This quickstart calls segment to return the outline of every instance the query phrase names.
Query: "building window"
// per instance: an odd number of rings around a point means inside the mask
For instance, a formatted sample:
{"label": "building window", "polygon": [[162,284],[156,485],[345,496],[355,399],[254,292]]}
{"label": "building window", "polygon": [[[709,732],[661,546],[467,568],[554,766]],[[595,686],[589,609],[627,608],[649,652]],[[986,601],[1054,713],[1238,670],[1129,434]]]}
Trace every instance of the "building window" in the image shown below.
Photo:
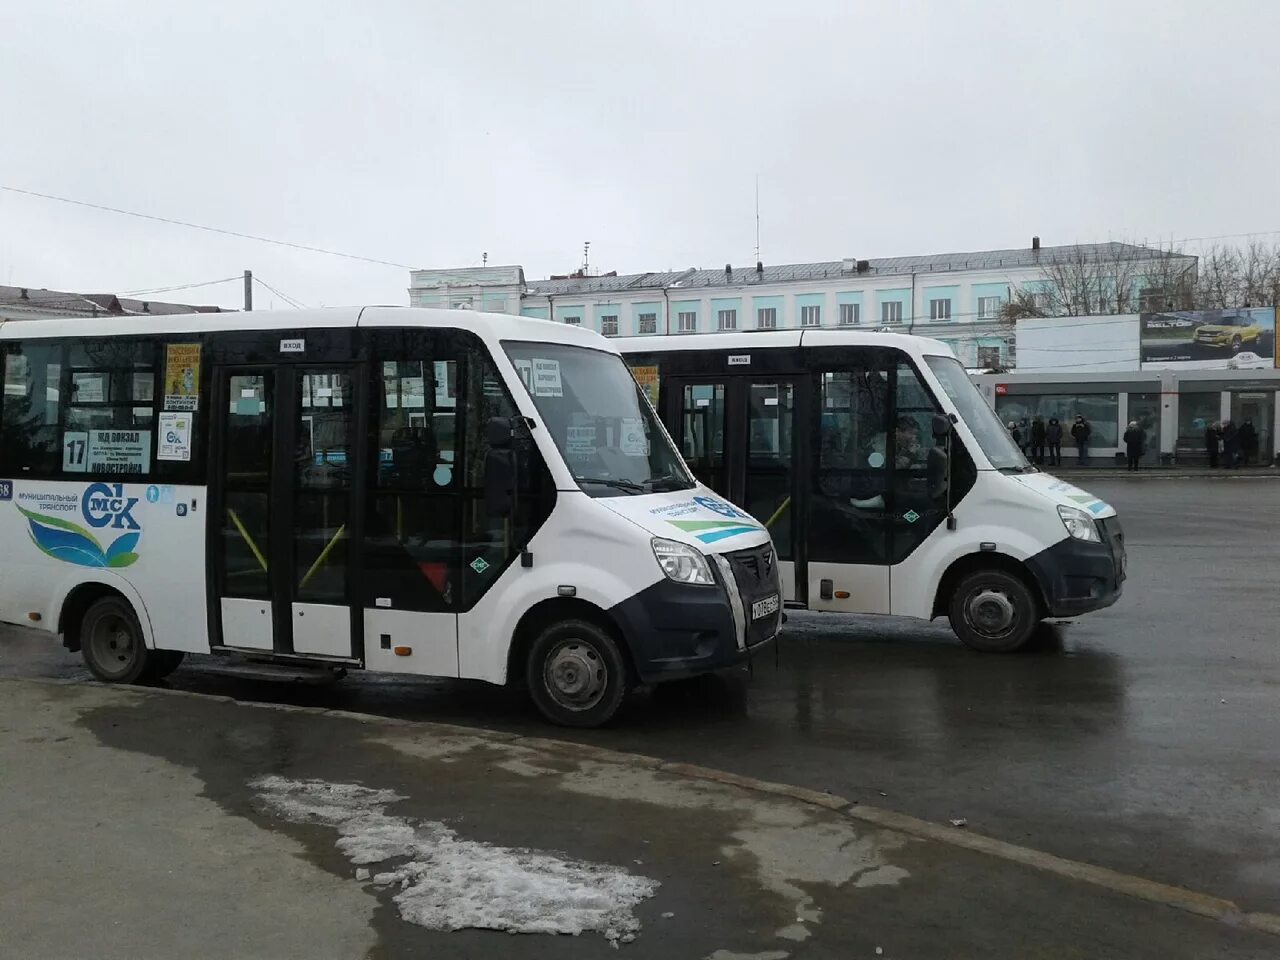
{"label": "building window", "polygon": [[678,326],[677,327],[679,333],[692,333],[696,332],[697,320],[697,314],[692,310],[687,312],[679,312],[677,315]]}
{"label": "building window", "polygon": [[718,311],[718,326],[720,330],[737,330],[737,313],[736,309],[726,309]]}
{"label": "building window", "polygon": [[950,320],[952,315],[951,302],[950,298],[930,299],[930,318],[935,321],[944,320]]}
{"label": "building window", "polygon": [[648,334],[653,334],[657,333],[656,313],[639,313],[638,318],[639,332],[641,335]]}
{"label": "building window", "polygon": [[989,297],[979,297],[977,302],[978,308],[977,312],[979,320],[989,320],[997,318],[1002,304],[1002,298],[995,296]]}
{"label": "building window", "polygon": [[1052,304],[1052,298],[1050,292],[1033,292],[1031,295],[1031,304],[1038,312],[1047,313],[1051,310]]}
{"label": "building window", "polygon": [[852,325],[860,323],[860,304],[854,303],[844,303],[839,305],[839,321],[840,325]]}
{"label": "building window", "polygon": [[618,315],[603,315],[601,318],[601,333],[605,336],[618,336]]}
{"label": "building window", "polygon": [[818,305],[801,306],[801,326],[806,327],[819,326],[821,323],[821,307]]}
{"label": "building window", "polygon": [[902,301],[886,301],[881,304],[881,322],[887,324],[894,324],[902,322]]}
{"label": "building window", "polygon": [[997,367],[1001,365],[1000,351],[1000,347],[990,346],[979,346],[977,349],[977,366],[982,369],[988,369]]}
{"label": "building window", "polygon": [[777,312],[776,308],[770,307],[768,308],[759,308],[757,311],[757,325],[758,329],[775,329],[777,326]]}
{"label": "building window", "polygon": [[564,323],[568,325],[581,325],[581,316],[575,315],[569,315],[564,317]]}

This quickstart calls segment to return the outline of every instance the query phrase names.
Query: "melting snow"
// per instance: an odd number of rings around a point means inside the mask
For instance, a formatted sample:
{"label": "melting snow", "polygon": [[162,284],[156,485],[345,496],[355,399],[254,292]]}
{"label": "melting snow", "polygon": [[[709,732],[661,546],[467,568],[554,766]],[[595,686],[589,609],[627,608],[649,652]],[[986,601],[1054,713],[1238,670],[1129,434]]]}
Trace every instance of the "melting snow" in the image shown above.
{"label": "melting snow", "polygon": [[612,943],[632,941],[640,927],[632,908],[655,893],[659,883],[611,865],[569,860],[538,851],[503,847],[459,838],[456,832],[440,822],[412,820],[387,814],[384,807],[405,797],[389,790],[379,790],[357,785],[267,776],[249,782],[267,808],[277,815],[295,822],[321,823],[338,830],[337,847],[355,864],[371,864],[408,856],[406,863],[375,874],[371,882],[384,886],[398,884],[401,889],[393,898],[403,919],[436,930],[482,928],[518,933],[601,933]]}

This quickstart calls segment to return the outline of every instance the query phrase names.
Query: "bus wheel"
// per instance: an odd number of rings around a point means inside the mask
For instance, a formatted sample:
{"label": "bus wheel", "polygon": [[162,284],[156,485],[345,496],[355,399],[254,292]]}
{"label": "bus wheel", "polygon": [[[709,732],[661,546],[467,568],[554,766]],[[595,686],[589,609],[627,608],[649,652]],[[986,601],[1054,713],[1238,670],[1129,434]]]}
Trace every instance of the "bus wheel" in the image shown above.
{"label": "bus wheel", "polygon": [[985,652],[1012,652],[1024,646],[1030,638],[1038,620],[1036,599],[1023,581],[1007,572],[995,568],[970,573],[961,580],[952,595],[949,610],[949,620],[954,631],[963,643],[973,649]]}
{"label": "bus wheel", "polygon": [[151,660],[152,653],[146,649],[137,618],[131,606],[120,597],[108,596],[95,601],[84,614],[80,629],[82,656],[88,668],[98,680],[115,683],[133,683],[143,679]]}
{"label": "bus wheel", "polygon": [[146,681],[158,681],[168,676],[183,662],[185,655],[184,651],[162,650],[149,650],[148,655],[148,660],[142,679]]}
{"label": "bus wheel", "polygon": [[534,641],[529,652],[526,675],[531,697],[542,714],[554,724],[576,727],[594,727],[605,723],[614,716],[624,700],[627,690],[626,664],[617,643],[604,629],[588,621],[575,619],[559,622],[544,629]]}

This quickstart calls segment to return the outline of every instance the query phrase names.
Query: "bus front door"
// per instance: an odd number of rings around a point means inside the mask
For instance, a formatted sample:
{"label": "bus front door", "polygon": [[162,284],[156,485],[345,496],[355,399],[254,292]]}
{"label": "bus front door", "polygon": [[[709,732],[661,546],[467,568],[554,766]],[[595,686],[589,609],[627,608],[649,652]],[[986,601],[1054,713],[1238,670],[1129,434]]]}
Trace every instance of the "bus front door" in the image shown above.
{"label": "bus front door", "polygon": [[351,365],[280,365],[215,370],[213,473],[210,495],[211,636],[216,647],[341,660],[361,660],[361,618],[354,599],[352,566],[359,554],[349,546],[360,541],[360,514],[356,507],[356,487],[365,451],[360,429],[366,402],[358,366]]}
{"label": "bus front door", "polygon": [[746,510],[769,528],[777,551],[785,601],[805,602],[805,577],[798,574],[793,532],[799,512],[796,462],[797,436],[793,428],[802,383],[793,378],[733,376],[720,378],[670,378],[667,403],[674,405],[665,419],[695,477],[713,491]]}

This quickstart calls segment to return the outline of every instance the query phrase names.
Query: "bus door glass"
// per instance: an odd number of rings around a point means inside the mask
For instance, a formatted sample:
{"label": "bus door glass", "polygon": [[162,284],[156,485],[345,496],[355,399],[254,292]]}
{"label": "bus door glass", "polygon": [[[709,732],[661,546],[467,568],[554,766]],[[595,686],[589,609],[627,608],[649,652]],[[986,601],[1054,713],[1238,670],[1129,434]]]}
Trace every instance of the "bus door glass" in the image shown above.
{"label": "bus door glass", "polygon": [[348,658],[357,657],[358,619],[353,615],[349,543],[359,534],[354,502],[360,400],[355,366],[277,366],[254,368],[222,368],[215,372],[218,422],[211,503],[215,536],[214,586],[218,624],[214,635],[217,645],[281,653]]}
{"label": "bus door glass", "polygon": [[728,432],[728,393],[726,380],[692,381],[672,378],[671,389],[679,404],[676,441],[688,466],[698,480],[717,493],[731,499],[728,462],[726,458],[726,444]]}
{"label": "bus door glass", "polygon": [[[769,528],[780,563],[779,571],[785,601],[799,600],[795,587],[793,529],[798,508],[795,503],[795,417],[797,406],[797,385],[789,380],[742,378],[733,386],[742,388],[735,399],[745,405],[745,466],[741,493],[735,489],[731,498]],[[730,463],[736,462],[731,450]]]}

